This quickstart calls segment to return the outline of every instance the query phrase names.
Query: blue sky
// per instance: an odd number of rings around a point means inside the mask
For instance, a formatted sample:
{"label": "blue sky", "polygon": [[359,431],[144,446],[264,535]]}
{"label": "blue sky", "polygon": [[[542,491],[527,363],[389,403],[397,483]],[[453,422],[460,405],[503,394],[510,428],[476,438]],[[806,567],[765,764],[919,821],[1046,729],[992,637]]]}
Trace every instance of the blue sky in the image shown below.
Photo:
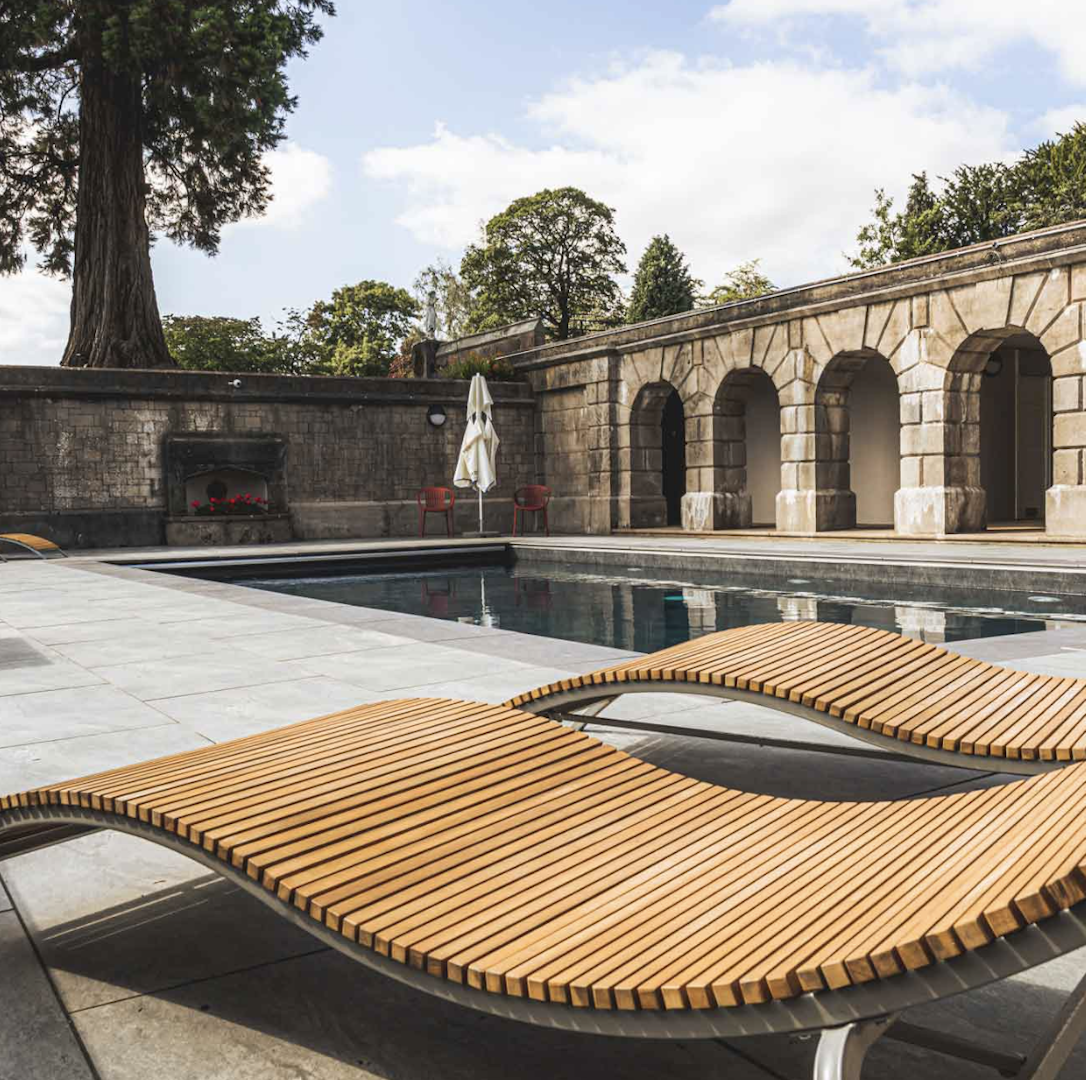
{"label": "blue sky", "polygon": [[[571,182],[614,206],[632,266],[652,234],[667,231],[688,254],[695,273],[712,283],[741,261],[757,257],[776,284],[787,285],[840,273],[878,185],[900,195],[914,170],[945,174],[960,163],[1006,158],[1086,115],[1086,25],[1071,0],[737,0],[638,5],[599,0],[528,3],[342,0],[324,41],[290,71],[300,106],[288,123],[288,141],[272,158],[276,198],[266,218],[229,227],[217,259],[158,243],[152,256],[162,312],[260,316],[271,325],[285,307],[304,307],[341,284],[374,277],[408,287],[419,269],[439,255],[455,263],[483,220],[517,196]],[[0,282],[0,363],[56,363],[66,332],[67,286],[32,272]]]}

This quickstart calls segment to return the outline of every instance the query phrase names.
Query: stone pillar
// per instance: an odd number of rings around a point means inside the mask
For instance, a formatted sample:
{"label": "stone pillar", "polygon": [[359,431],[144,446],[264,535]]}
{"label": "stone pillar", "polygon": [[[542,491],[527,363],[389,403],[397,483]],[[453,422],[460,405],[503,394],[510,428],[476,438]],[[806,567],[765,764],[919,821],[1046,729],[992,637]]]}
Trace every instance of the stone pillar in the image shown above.
{"label": "stone pillar", "polygon": [[415,343],[412,348],[412,362],[413,374],[415,378],[433,378],[436,374],[436,355],[439,342],[433,339],[427,339]]}
{"label": "stone pillar", "polygon": [[1046,532],[1054,536],[1086,537],[1086,374],[1086,342],[1080,342],[1078,346],[1053,358],[1053,485],[1046,493]]}
{"label": "stone pillar", "polygon": [[901,485],[895,496],[895,530],[898,534],[936,536],[955,532],[983,530],[986,522],[986,495],[980,484],[980,373],[948,371],[928,360],[928,339],[931,331],[924,327],[912,330],[902,345],[899,384],[901,391]]}
{"label": "stone pillar", "polygon": [[686,490],[681,502],[681,519],[683,529],[689,531],[706,531],[728,526],[725,512],[726,496],[717,490],[715,463],[716,449],[714,437],[716,427],[712,399],[700,392],[689,397],[684,403],[685,425],[685,482]]}
{"label": "stone pillar", "polygon": [[714,496],[712,510],[716,528],[746,528],[752,524],[752,500],[747,490],[745,402],[722,393],[713,410],[712,485]]}
{"label": "stone pillar", "polygon": [[788,533],[804,533],[853,527],[856,519],[855,496],[849,487],[848,432],[848,389],[825,389],[816,395],[816,364],[805,349],[793,349],[783,364],[790,367],[791,379],[780,392],[782,439],[782,480],[776,503],[777,531]]}

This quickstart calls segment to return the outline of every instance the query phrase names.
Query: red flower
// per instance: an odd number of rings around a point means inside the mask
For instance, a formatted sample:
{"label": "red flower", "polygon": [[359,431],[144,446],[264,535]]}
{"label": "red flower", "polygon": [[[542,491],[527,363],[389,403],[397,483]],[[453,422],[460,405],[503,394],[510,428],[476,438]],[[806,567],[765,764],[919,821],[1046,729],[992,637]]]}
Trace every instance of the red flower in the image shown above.
{"label": "red flower", "polygon": [[192,508],[199,508],[201,504],[198,500],[194,500],[191,504]]}

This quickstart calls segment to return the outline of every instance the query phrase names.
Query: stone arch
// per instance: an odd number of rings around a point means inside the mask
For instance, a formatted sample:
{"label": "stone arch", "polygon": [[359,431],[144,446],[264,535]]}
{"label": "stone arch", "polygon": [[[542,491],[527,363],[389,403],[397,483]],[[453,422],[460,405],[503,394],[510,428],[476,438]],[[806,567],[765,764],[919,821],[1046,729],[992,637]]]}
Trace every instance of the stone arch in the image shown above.
{"label": "stone arch", "polygon": [[815,387],[813,456],[815,465],[816,529],[851,528],[858,524],[891,526],[894,518],[894,499],[900,484],[900,410],[897,375],[889,360],[872,349],[838,353],[822,368]]}
{"label": "stone arch", "polygon": [[[671,484],[675,482],[676,463],[672,460],[665,462],[665,422],[674,423],[676,410],[683,417],[683,401],[676,388],[669,382],[659,381],[642,385],[630,406],[629,425],[629,445],[625,460],[620,459],[620,472],[626,474],[620,481],[620,492],[626,496],[627,510],[625,523],[631,528],[661,527],[669,524],[669,496],[672,512],[675,505],[675,491],[665,487],[665,463],[668,467]],[[681,468],[683,492],[685,490],[685,463]],[[675,450],[673,441],[668,446],[669,452]],[[685,430],[680,443],[685,448]]]}
{"label": "stone arch", "polygon": [[1040,526],[1045,519],[1046,493],[1053,483],[1054,460],[1053,363],[1040,338],[1019,325],[979,331],[969,336],[953,353],[945,373],[945,451],[948,475],[967,489],[976,505],[970,524],[976,527],[999,523],[1032,522]]}
{"label": "stone arch", "polygon": [[715,525],[722,528],[741,528],[774,522],[776,498],[781,489],[781,433],[779,392],[770,375],[760,366],[730,369],[719,385],[713,404],[713,486],[715,497]]}

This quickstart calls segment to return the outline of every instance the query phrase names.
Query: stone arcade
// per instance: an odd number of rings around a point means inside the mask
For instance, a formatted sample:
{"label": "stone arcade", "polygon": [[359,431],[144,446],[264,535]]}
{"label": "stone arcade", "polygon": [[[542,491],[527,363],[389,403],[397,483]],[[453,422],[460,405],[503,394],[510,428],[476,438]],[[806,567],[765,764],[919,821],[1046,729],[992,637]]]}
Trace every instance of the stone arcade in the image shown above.
{"label": "stone arcade", "polygon": [[1023,522],[1057,536],[1086,536],[1086,350],[1082,313],[1086,295],[1086,225],[1078,223],[776,293],[769,296],[537,348],[512,358],[536,390],[541,454],[546,480],[558,493],[553,519],[563,530],[595,532],[681,524],[688,529],[738,528],[763,523],[791,535],[878,524],[904,535],[926,536],[981,530],[989,524]]}

